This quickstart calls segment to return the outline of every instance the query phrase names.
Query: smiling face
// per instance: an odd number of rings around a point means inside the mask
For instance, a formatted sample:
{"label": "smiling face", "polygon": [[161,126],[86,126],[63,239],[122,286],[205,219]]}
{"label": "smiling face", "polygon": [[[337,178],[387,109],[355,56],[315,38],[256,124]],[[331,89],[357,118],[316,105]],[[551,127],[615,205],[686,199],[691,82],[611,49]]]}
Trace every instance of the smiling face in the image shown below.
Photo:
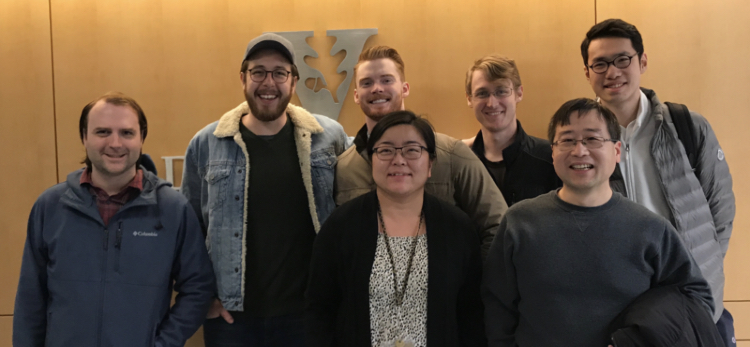
{"label": "smiling face", "polygon": [[631,103],[637,103],[640,98],[640,76],[646,71],[647,63],[647,57],[645,53],[639,58],[629,38],[599,38],[591,41],[588,50],[588,66],[600,61],[610,62],[621,56],[634,56],[629,66],[623,69],[618,68],[613,65],[609,65],[607,71],[601,74],[596,73],[585,67],[585,74],[595,93],[604,105],[610,108],[617,108],[621,105]]}
{"label": "smiling face", "polygon": [[[493,132],[498,132],[510,127],[514,127],[516,123],[516,104],[522,100],[523,91],[523,87],[514,88],[513,84],[510,79],[505,78],[489,81],[485,72],[478,70],[472,71],[471,91],[471,95],[467,95],[468,104],[474,111],[475,116],[483,128]],[[480,98],[476,95],[488,94],[490,95],[486,98]],[[504,95],[499,97],[494,95]]]}
{"label": "smiling face", "polygon": [[365,114],[373,123],[377,123],[385,115],[392,112],[404,109],[404,98],[409,95],[409,83],[402,81],[398,68],[393,60],[386,58],[381,58],[373,60],[361,62],[357,68],[354,95],[354,100],[361,108]]}
{"label": "smiling face", "polygon": [[275,82],[271,74],[266,74],[265,79],[260,82],[256,82],[251,79],[248,70],[261,68],[267,71],[283,70],[292,71],[292,66],[286,58],[281,54],[274,50],[264,50],[254,54],[248,62],[248,68],[240,74],[245,96],[253,116],[261,121],[270,122],[279,118],[285,111],[295,90],[296,78],[290,74],[287,80],[282,83]]}
{"label": "smiling face", "polygon": [[91,162],[92,176],[93,182],[112,180],[121,181],[127,177],[135,177],[136,163],[141,153],[143,141],[136,111],[129,107],[113,105],[101,100],[95,104],[88,114],[88,121],[87,130],[83,139],[83,143],[88,157]]}
{"label": "smiling face", "polygon": [[[571,195],[584,199],[607,198],[611,193],[609,179],[620,160],[620,142],[614,143],[606,140],[601,148],[587,148],[579,141],[571,151],[562,151],[557,145],[553,145],[553,162],[556,173],[563,182],[563,187],[560,192],[560,196]],[[610,135],[605,122],[599,115],[597,111],[591,110],[579,117],[578,111],[574,111],[570,116],[570,124],[556,127],[554,142],[567,139],[578,140],[590,137],[598,137],[610,140]]]}
{"label": "smiling face", "polygon": [[[380,160],[377,154],[373,154],[372,159],[373,178],[378,190],[395,197],[402,197],[414,194],[422,194],[427,180],[431,175],[431,163],[430,156],[427,150],[423,150],[420,158],[406,160],[400,149],[391,160]],[[415,145],[426,147],[425,141],[415,127],[411,125],[403,124],[394,126],[385,131],[373,147],[377,148],[386,147],[401,147]]]}

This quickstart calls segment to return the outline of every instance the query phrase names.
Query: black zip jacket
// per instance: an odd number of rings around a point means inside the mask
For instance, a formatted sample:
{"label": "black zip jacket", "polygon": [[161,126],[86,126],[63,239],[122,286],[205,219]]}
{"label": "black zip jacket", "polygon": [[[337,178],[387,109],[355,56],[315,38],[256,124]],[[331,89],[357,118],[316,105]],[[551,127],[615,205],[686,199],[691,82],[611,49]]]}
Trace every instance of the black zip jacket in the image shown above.
{"label": "black zip jacket", "polygon": [[[561,187],[562,183],[556,174],[552,162],[552,151],[549,141],[528,135],[524,131],[519,121],[517,121],[517,131],[513,144],[503,150],[503,158],[506,168],[504,180],[498,187],[501,191],[509,207],[522,200],[535,197]],[[486,164],[484,153],[485,148],[482,133],[480,129],[471,148],[474,153]]]}

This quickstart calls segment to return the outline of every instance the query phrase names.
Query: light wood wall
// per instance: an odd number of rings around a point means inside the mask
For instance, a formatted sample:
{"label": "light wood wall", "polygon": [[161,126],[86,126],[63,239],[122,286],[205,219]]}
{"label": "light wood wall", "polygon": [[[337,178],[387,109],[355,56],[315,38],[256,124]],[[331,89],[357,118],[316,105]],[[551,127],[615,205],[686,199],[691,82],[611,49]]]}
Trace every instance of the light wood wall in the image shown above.
{"label": "light wood wall", "polygon": [[50,42],[49,9],[47,1],[14,1],[0,1],[0,149],[0,161],[4,170],[0,182],[0,265],[0,345],[7,340],[4,333],[10,324],[21,261],[21,255],[24,242],[27,218],[37,196],[47,188],[57,183],[53,99],[52,64]]}
{"label": "light wood wall", "polygon": [[[345,77],[334,72],[343,55],[328,56],[335,39],[324,36],[328,29],[378,28],[379,33],[368,40],[365,47],[382,43],[398,49],[405,61],[407,78],[412,88],[405,106],[428,117],[439,131],[460,138],[473,136],[479,128],[464,98],[464,73],[474,60],[488,53],[502,53],[517,60],[524,87],[524,99],[519,106],[519,118],[528,132],[544,138],[547,121],[555,110],[567,99],[593,95],[583,73],[579,45],[587,29],[597,21],[617,16],[636,24],[642,32],[650,64],[642,85],[656,89],[661,99],[683,102],[707,116],[721,141],[735,179],[738,213],[726,263],[728,307],[737,315],[738,338],[750,340],[750,280],[742,266],[750,260],[741,250],[750,248],[748,222],[742,213],[750,210],[750,186],[738,174],[748,169],[741,130],[750,126],[750,118],[741,116],[750,101],[741,94],[750,88],[750,68],[740,60],[750,49],[744,44],[750,36],[750,27],[743,19],[750,6],[740,1],[712,3],[697,0],[652,2],[641,0],[624,3],[613,0],[532,0],[520,2],[469,0],[458,3],[445,0],[385,0],[381,2],[332,0],[283,0],[271,2],[215,0],[177,1],[76,0],[72,1],[7,0],[0,2],[0,117],[6,135],[1,137],[3,165],[15,168],[0,184],[2,206],[0,220],[0,279],[0,316],[12,314],[26,220],[31,205],[40,192],[79,167],[84,154],[76,128],[81,109],[90,100],[109,90],[122,91],[138,100],[149,119],[149,135],[143,150],[153,156],[161,176],[165,176],[162,156],[182,155],[195,132],[244,100],[238,72],[247,41],[265,31],[314,30],[315,36],[307,41],[321,56],[305,60],[325,74],[329,90],[335,91]],[[364,124],[364,116],[353,101],[350,86],[339,120],[351,136]],[[4,333],[9,317],[0,317],[0,346],[11,345]],[[187,345],[203,346],[198,335]],[[30,125],[30,130],[17,131],[20,125]]]}
{"label": "light wood wall", "polygon": [[[0,346],[4,346],[8,347],[12,346],[12,339],[11,341],[12,333],[12,322],[13,316],[0,316]],[[200,346],[199,344],[195,346]]]}

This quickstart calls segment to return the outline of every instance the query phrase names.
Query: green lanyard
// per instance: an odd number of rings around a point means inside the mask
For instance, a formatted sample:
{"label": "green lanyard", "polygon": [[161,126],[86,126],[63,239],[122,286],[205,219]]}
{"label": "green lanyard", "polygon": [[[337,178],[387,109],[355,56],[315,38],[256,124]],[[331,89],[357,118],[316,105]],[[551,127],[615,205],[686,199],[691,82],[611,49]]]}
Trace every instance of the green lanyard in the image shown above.
{"label": "green lanyard", "polygon": [[[404,298],[414,258],[416,251],[416,247],[418,243],[418,237],[414,237],[411,247],[404,281],[400,291],[397,282],[397,275],[393,253],[390,244],[379,202],[378,204],[378,218],[383,231],[386,248],[392,268],[395,297],[395,302],[397,306],[402,306]],[[424,212],[420,212],[420,218],[417,230],[417,236],[418,234],[424,219]]]}

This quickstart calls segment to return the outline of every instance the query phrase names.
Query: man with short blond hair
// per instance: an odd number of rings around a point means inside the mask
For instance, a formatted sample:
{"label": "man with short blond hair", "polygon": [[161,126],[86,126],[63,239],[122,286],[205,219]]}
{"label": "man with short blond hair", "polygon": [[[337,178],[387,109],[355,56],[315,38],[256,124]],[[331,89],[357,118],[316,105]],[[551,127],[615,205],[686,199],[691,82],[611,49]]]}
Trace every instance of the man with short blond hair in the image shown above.
{"label": "man with short blond hair", "polygon": [[519,201],[537,196],[559,187],[561,183],[555,173],[551,159],[551,148],[548,141],[526,134],[516,116],[517,105],[523,98],[523,88],[517,66],[514,60],[500,55],[488,55],[475,61],[473,66],[467,71],[465,84],[467,101],[481,127],[475,138],[464,141],[480,159],[491,175],[495,183],[503,194],[506,203],[510,206]]}
{"label": "man with short blond hair", "polygon": [[[354,145],[340,156],[336,172],[336,203],[340,205],[373,189],[375,185],[372,176],[371,162],[365,150],[369,132],[382,117],[391,112],[405,109],[404,100],[409,95],[410,87],[405,78],[405,65],[400,55],[395,49],[385,46],[376,46],[364,50],[361,54],[355,70],[355,82],[354,99],[365,115],[365,124],[354,137]],[[469,215],[479,226],[483,253],[488,249],[501,218],[507,207],[500,190],[492,182],[492,178],[478,159],[465,144],[444,134],[436,133],[437,147],[437,158],[432,168],[432,175],[428,180],[425,187],[426,192],[456,205]]]}

